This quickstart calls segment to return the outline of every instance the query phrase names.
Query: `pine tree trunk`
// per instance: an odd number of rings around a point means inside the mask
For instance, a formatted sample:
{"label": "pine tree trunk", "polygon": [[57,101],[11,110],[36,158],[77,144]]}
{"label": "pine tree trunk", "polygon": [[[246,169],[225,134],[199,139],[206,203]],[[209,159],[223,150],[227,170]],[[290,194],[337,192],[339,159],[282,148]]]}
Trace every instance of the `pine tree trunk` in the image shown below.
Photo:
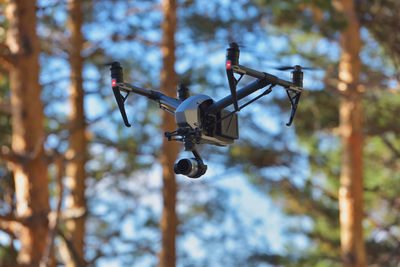
{"label": "pine tree trunk", "polygon": [[[70,101],[71,111],[69,115],[69,128],[70,132],[69,141],[69,146],[66,156],[70,160],[66,167],[66,173],[67,179],[66,186],[69,192],[70,192],[66,199],[66,208],[70,210],[86,210],[85,189],[85,180],[86,176],[85,167],[87,153],[85,131],[86,130],[84,108],[84,100],[83,81],[82,74],[84,61],[81,52],[83,49],[83,36],[81,31],[83,20],[82,1],[78,0],[71,0],[69,3],[69,9],[68,28],[70,33],[69,52],[69,59],[71,70]],[[66,237],[71,241],[74,251],[68,251],[65,261],[66,266],[71,267],[80,266],[84,266],[84,247],[85,225],[85,216],[77,219],[72,219],[66,222]]]}
{"label": "pine tree trunk", "polygon": [[[160,159],[163,171],[163,212],[160,226],[162,234],[162,246],[159,258],[161,267],[168,267],[175,266],[176,262],[176,238],[178,221],[175,208],[176,202],[177,186],[174,173],[173,168],[178,152],[178,148],[177,143],[168,141],[164,138]],[[174,36],[176,31],[176,4],[175,0],[164,0],[162,6],[164,17],[164,21],[162,25],[163,33],[161,51],[162,49],[163,67],[161,73],[161,89],[165,95],[176,97],[177,75],[174,68],[175,62],[175,40]],[[162,131],[172,131],[176,129],[176,124],[173,116],[167,112],[163,112],[163,116]]]}
{"label": "pine tree trunk", "polygon": [[9,0],[6,5],[5,13],[9,24],[6,43],[13,57],[13,64],[10,69],[11,110],[12,114],[12,150],[24,158],[13,165],[15,184],[17,217],[23,218],[23,222],[16,234],[21,244],[21,248],[18,257],[18,263],[37,267],[45,248],[48,231],[48,224],[47,215],[49,211],[49,199],[47,165],[44,159],[43,143],[45,138],[43,126],[43,110],[40,98],[41,88],[39,84],[39,45],[36,33],[36,1]]}
{"label": "pine tree trunk", "polygon": [[363,152],[362,117],[361,95],[359,81],[361,66],[359,55],[361,47],[360,34],[360,26],[354,8],[352,0],[342,0],[337,2],[337,6],[340,11],[344,13],[347,20],[347,28],[342,32],[341,39],[342,54],[340,59],[339,68],[339,83],[338,88],[342,95],[339,108],[340,116],[340,130],[342,142],[342,158],[340,180],[339,199],[341,234],[341,243],[342,259],[345,267],[356,267],[366,266],[366,260],[362,226],[363,214],[363,168],[362,164]]}

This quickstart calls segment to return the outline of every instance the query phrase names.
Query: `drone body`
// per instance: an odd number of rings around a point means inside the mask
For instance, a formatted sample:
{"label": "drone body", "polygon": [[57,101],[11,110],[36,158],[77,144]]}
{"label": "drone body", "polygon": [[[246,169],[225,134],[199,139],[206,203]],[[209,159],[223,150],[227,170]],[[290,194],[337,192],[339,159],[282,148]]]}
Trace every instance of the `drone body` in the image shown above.
{"label": "drone body", "polygon": [[[236,113],[246,106],[265,95],[269,94],[274,86],[279,85],[285,89],[291,104],[291,115],[287,125],[290,126],[293,121],[302,90],[303,73],[301,67],[296,65],[293,69],[291,82],[282,80],[277,77],[267,73],[258,71],[239,65],[239,49],[237,43],[231,43],[227,50],[226,71],[231,94],[216,102],[208,95],[197,95],[189,96],[188,88],[181,84],[178,89],[178,98],[171,98],[158,91],[143,89],[123,82],[122,68],[118,62],[111,63],[111,69],[112,87],[117,103],[126,126],[130,127],[124,107],[125,100],[131,92],[144,96],[159,103],[160,108],[174,114],[176,123],[178,127],[176,131],[164,133],[169,141],[182,141],[186,151],[192,151],[194,158],[179,160],[174,167],[175,173],[185,175],[191,178],[198,178],[206,172],[207,168],[196,149],[197,144],[210,144],[220,146],[225,146],[233,143],[239,136],[238,118]],[[270,85],[267,89],[258,96],[241,106],[238,105],[238,101],[258,90]],[[254,82],[238,90],[235,88],[244,74],[256,78]],[[232,112],[224,109],[231,105],[235,108]],[[234,73],[241,75],[237,80]],[[125,96],[121,95],[121,91],[126,92]]]}
{"label": "drone body", "polygon": [[[238,138],[238,125],[237,116],[233,116],[231,120],[231,124],[227,126],[222,123],[216,125],[217,127],[210,131],[210,127],[206,127],[208,122],[206,120],[205,112],[209,106],[215,102],[207,95],[194,95],[184,100],[178,107],[175,112],[175,119],[179,128],[183,129],[187,128],[189,132],[192,129],[196,130],[197,129],[201,132],[200,139],[195,143],[200,144],[211,144],[220,146],[224,146],[233,143],[233,140]],[[222,110],[217,116],[218,118],[227,112],[226,110]]]}

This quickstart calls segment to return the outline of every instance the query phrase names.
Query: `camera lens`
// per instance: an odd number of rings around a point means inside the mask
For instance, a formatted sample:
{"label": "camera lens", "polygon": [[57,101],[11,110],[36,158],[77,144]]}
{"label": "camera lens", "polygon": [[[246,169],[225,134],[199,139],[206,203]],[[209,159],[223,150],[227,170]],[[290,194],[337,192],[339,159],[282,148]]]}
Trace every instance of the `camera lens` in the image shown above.
{"label": "camera lens", "polygon": [[207,165],[204,165],[202,161],[198,159],[194,158],[189,158],[191,159],[182,159],[177,162],[174,166],[174,171],[176,174],[180,174],[185,175],[191,178],[197,178],[201,176],[205,173],[207,169]]}
{"label": "camera lens", "polygon": [[198,172],[198,167],[199,165],[196,159],[191,159],[193,158],[189,159],[182,159],[177,162],[174,167],[174,170],[176,174],[181,174],[185,175],[189,177],[195,177]]}

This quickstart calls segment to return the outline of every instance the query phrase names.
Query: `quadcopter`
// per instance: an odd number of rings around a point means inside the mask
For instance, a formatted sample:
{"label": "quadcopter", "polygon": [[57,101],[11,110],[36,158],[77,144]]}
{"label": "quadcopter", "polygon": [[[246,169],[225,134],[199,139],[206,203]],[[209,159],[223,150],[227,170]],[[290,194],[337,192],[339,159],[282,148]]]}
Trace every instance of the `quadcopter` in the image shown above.
{"label": "quadcopter", "polygon": [[[207,167],[196,149],[196,145],[203,144],[208,144],[220,146],[226,146],[233,143],[239,136],[238,118],[237,113],[243,108],[271,92],[273,87],[279,85],[285,89],[291,105],[291,112],[287,126],[292,125],[303,88],[303,74],[301,66],[279,68],[279,70],[287,70],[292,69],[291,76],[292,81],[286,81],[268,73],[255,70],[239,64],[239,46],[235,43],[230,43],[226,55],[226,72],[231,93],[217,102],[207,95],[201,94],[189,96],[189,89],[181,84],[178,88],[178,98],[169,97],[158,91],[143,89],[123,81],[123,70],[119,62],[112,62],[110,66],[113,92],[125,125],[131,127],[127,117],[124,104],[129,94],[133,93],[144,96],[158,103],[160,108],[173,114],[178,128],[172,132],[165,132],[164,134],[168,141],[179,141],[183,143],[185,151],[191,151],[195,157],[180,159],[174,166],[174,172],[192,178],[197,178],[205,174]],[[238,101],[255,92],[268,86],[269,87],[260,94],[243,105],[239,106]],[[238,84],[245,74],[257,79],[255,81],[237,90]],[[233,111],[227,111],[226,107],[233,105]],[[125,91],[126,95],[120,94]]]}

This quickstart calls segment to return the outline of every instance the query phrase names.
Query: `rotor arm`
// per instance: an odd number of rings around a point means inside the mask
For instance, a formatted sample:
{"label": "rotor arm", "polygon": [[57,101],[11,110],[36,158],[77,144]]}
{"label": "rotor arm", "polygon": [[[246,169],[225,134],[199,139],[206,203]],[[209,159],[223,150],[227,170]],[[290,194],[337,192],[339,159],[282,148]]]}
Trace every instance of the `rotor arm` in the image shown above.
{"label": "rotor arm", "polygon": [[238,64],[238,65],[231,66],[232,70],[236,73],[243,75],[248,75],[260,79],[265,79],[269,83],[273,85],[280,85],[285,89],[289,99],[291,105],[291,109],[289,121],[286,125],[289,126],[291,125],[295,116],[302,91],[303,91],[303,74],[302,70],[300,66],[296,65],[292,73],[292,82],[287,81],[280,79],[277,77],[268,73],[262,72],[257,71],[252,69]]}
{"label": "rotor arm", "polygon": [[161,105],[163,105],[167,107],[173,111],[175,111],[177,108],[181,103],[181,101],[175,98],[169,97],[158,91],[151,90],[145,89],[132,85],[128,83],[118,83],[117,86],[120,90],[129,93],[133,93],[144,96],[152,100],[157,102]]}
{"label": "rotor arm", "polygon": [[[303,88],[303,74],[301,66],[297,65],[293,67],[292,78],[291,82],[283,80],[271,74],[255,70],[239,64],[239,59],[240,53],[239,46],[234,42],[229,44],[229,48],[227,48],[226,61],[226,72],[231,93],[231,95],[226,97],[210,106],[207,111],[210,114],[215,114],[227,106],[233,104],[234,110],[233,112],[237,112],[243,107],[251,103],[252,101],[241,107],[238,104],[238,100],[271,83],[271,87],[264,93],[260,95],[260,97],[270,92],[272,87],[278,85],[285,89],[291,105],[291,112],[289,122],[285,125],[289,126],[292,124]],[[244,75],[248,75],[259,80],[237,91],[236,89],[239,82]],[[237,79],[234,74],[235,73],[241,76]],[[259,83],[263,83],[266,85],[259,87]]]}
{"label": "rotor arm", "polygon": [[[242,99],[256,91],[263,88],[268,85],[271,84],[265,79],[259,79],[255,81],[240,89],[236,92],[236,98],[238,100]],[[232,95],[229,95],[224,98],[216,102],[209,106],[205,112],[207,114],[215,114],[219,112],[223,109],[234,103],[235,99]]]}
{"label": "rotor arm", "polygon": [[[109,64],[111,73],[112,85],[112,89],[122,117],[124,122],[127,127],[131,126],[128,120],[125,109],[125,102],[129,94],[133,93],[144,96],[154,101],[158,102],[161,108],[172,113],[175,111],[182,101],[165,95],[160,92],[141,88],[128,83],[124,83],[123,78],[123,70],[119,62],[116,61]],[[126,93],[125,96],[121,94],[121,91]]]}
{"label": "rotor arm", "polygon": [[275,76],[268,73],[262,72],[240,65],[233,65],[231,67],[235,73],[247,75],[260,79],[265,79],[271,84],[279,85],[285,88],[285,89],[297,92],[302,92],[303,88],[291,82],[283,80]]}

